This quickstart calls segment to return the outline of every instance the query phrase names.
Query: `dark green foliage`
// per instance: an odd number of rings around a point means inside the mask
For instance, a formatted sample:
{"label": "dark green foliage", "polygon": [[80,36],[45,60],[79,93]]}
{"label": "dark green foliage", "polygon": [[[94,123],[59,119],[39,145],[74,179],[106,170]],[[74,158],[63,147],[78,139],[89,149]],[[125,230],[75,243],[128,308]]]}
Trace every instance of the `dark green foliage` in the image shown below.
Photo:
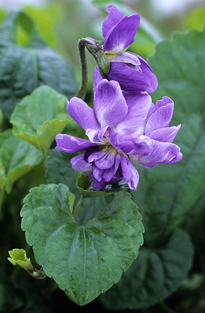
{"label": "dark green foliage", "polygon": [[[28,15],[22,12],[18,13],[10,13],[3,22],[0,28],[1,37],[0,38],[0,107],[7,118],[9,118],[14,109],[15,105],[21,101],[23,97],[29,94],[39,86],[44,85],[48,85],[67,97],[69,99],[74,96],[77,90],[77,85],[71,65],[57,53],[47,46],[43,39],[39,34],[35,25]],[[17,42],[17,29],[19,24],[27,32],[29,39],[25,46],[20,46]]]}

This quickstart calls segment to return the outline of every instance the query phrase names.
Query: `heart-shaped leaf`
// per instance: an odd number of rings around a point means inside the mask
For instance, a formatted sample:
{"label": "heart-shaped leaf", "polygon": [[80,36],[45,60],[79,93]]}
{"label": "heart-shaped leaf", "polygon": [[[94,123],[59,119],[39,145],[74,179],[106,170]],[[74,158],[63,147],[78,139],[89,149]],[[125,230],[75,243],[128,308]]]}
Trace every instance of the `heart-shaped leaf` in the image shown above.
{"label": "heart-shaped leaf", "polygon": [[47,155],[49,147],[57,134],[61,132],[69,120],[69,116],[66,109],[66,103],[67,101],[65,97],[61,95],[51,88],[47,86],[41,86],[36,89],[31,95],[24,98],[16,107],[11,117],[11,122],[13,125],[13,130],[15,135],[18,136],[32,144],[37,148],[43,150],[45,155]]}
{"label": "heart-shaped leaf", "polygon": [[71,300],[78,304],[83,305],[88,303],[97,297],[101,292],[105,292],[115,283],[119,281],[123,271],[127,270],[138,253],[139,248],[143,241],[142,235],[143,229],[140,215],[135,204],[131,199],[129,194],[124,191],[116,193],[112,201],[94,218],[83,225],[78,224],[74,219],[71,213],[69,205],[69,190],[67,186],[62,184],[57,185],[51,184],[30,189],[31,193],[24,198],[25,204],[21,210],[22,222],[22,229],[26,231],[26,239],[29,244],[33,246],[35,256],[38,263],[43,265],[43,269],[47,276],[52,277],[58,283],[60,288],[64,290]]}

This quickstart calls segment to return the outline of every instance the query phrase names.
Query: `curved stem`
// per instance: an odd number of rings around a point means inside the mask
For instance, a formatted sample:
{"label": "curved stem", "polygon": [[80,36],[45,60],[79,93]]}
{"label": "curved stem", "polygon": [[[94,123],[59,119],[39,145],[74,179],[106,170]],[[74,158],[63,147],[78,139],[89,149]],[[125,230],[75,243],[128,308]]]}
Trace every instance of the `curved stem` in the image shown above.
{"label": "curved stem", "polygon": [[81,68],[81,73],[82,77],[81,84],[80,88],[77,94],[77,97],[82,98],[86,91],[88,81],[88,77],[87,62],[85,48],[87,43],[88,43],[86,39],[80,39],[78,43],[78,49],[80,58]]}

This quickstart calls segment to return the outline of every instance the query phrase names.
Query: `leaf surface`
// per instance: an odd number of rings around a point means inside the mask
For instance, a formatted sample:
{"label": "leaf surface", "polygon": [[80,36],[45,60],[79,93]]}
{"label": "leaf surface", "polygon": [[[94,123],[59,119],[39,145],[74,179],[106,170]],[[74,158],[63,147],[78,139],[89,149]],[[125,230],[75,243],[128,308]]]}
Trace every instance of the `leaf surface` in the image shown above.
{"label": "leaf surface", "polygon": [[33,246],[35,256],[38,263],[43,265],[43,269],[48,277],[52,276],[58,284],[60,288],[64,290],[71,300],[80,305],[85,305],[97,297],[101,292],[105,292],[115,283],[119,281],[123,271],[127,270],[138,253],[139,248],[143,241],[142,235],[143,229],[141,221],[141,217],[134,203],[130,198],[130,195],[124,191],[115,194],[113,199],[96,217],[89,221],[85,225],[81,225],[76,222],[71,214],[69,206],[69,190],[67,186],[62,184],[57,185],[51,184],[30,189],[31,193],[24,199],[25,204],[21,210],[22,222],[22,229],[26,231],[26,239],[29,244]]}
{"label": "leaf surface", "polygon": [[135,310],[151,306],[164,299],[177,289],[181,282],[186,276],[192,264],[193,251],[193,247],[190,241],[188,234],[181,230],[177,229],[162,247],[155,249],[141,248],[140,251],[139,256],[133,263],[126,273],[124,273],[119,283],[111,288],[108,292],[101,296],[100,299],[107,309],[118,310],[128,309]]}
{"label": "leaf surface", "polygon": [[205,29],[203,32],[192,30],[185,34],[175,34],[171,41],[165,41],[156,46],[156,52],[150,59],[150,64],[159,81],[159,86],[153,96],[154,103],[163,96],[168,96],[175,102],[174,117],[173,115],[172,125],[176,125],[181,124],[181,128],[178,133],[174,142],[180,147],[184,158],[178,163],[171,165],[161,165],[149,170],[137,167],[140,175],[140,180],[137,193],[133,193],[133,199],[138,205],[143,216],[144,225],[146,230],[145,235],[150,244],[156,245],[154,242],[160,240],[164,235],[169,234],[180,225],[191,211],[198,207],[198,215],[202,209],[205,198],[205,122],[205,61],[204,57],[205,45]]}
{"label": "leaf surface", "polygon": [[47,155],[49,147],[57,134],[61,132],[69,120],[69,116],[66,109],[66,103],[67,101],[65,97],[61,95],[51,88],[47,86],[41,86],[36,89],[31,95],[24,98],[16,107],[11,117],[11,123],[13,124],[13,128],[14,134],[34,145],[38,149],[45,151],[45,155]]}
{"label": "leaf surface", "polygon": [[[77,90],[77,83],[71,66],[64,58],[47,46],[43,39],[38,33],[36,26],[29,16],[22,12],[14,12],[7,15],[0,28],[1,37],[0,42],[0,107],[7,118],[9,118],[15,107],[25,96],[30,94],[33,90],[42,85],[47,85],[53,88],[65,96],[69,99],[74,96]],[[17,40],[17,30],[19,24],[27,32],[29,39],[25,47],[18,45]]]}
{"label": "leaf surface", "polygon": [[40,164],[43,159],[43,155],[41,151],[38,150],[34,147],[20,138],[13,135],[11,129],[9,129],[0,134],[0,149],[1,171],[5,173],[1,178],[0,182],[4,184],[6,189],[7,193],[10,193],[14,182],[27,173],[34,167],[39,164]]}

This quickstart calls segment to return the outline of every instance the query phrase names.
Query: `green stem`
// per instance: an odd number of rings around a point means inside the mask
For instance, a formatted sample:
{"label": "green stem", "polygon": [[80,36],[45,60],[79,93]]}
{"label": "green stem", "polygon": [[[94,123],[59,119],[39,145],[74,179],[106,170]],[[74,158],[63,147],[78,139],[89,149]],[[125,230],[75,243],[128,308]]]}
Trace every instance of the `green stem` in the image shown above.
{"label": "green stem", "polygon": [[78,212],[81,204],[85,198],[82,196],[81,197],[81,198],[76,207],[73,215],[74,219],[76,219],[77,215]]}
{"label": "green stem", "polygon": [[81,74],[82,76],[81,85],[77,95],[77,97],[82,98],[86,91],[87,86],[88,82],[88,76],[87,61],[85,49],[87,43],[88,43],[86,39],[80,39],[78,43],[78,49],[80,58],[81,68]]}

